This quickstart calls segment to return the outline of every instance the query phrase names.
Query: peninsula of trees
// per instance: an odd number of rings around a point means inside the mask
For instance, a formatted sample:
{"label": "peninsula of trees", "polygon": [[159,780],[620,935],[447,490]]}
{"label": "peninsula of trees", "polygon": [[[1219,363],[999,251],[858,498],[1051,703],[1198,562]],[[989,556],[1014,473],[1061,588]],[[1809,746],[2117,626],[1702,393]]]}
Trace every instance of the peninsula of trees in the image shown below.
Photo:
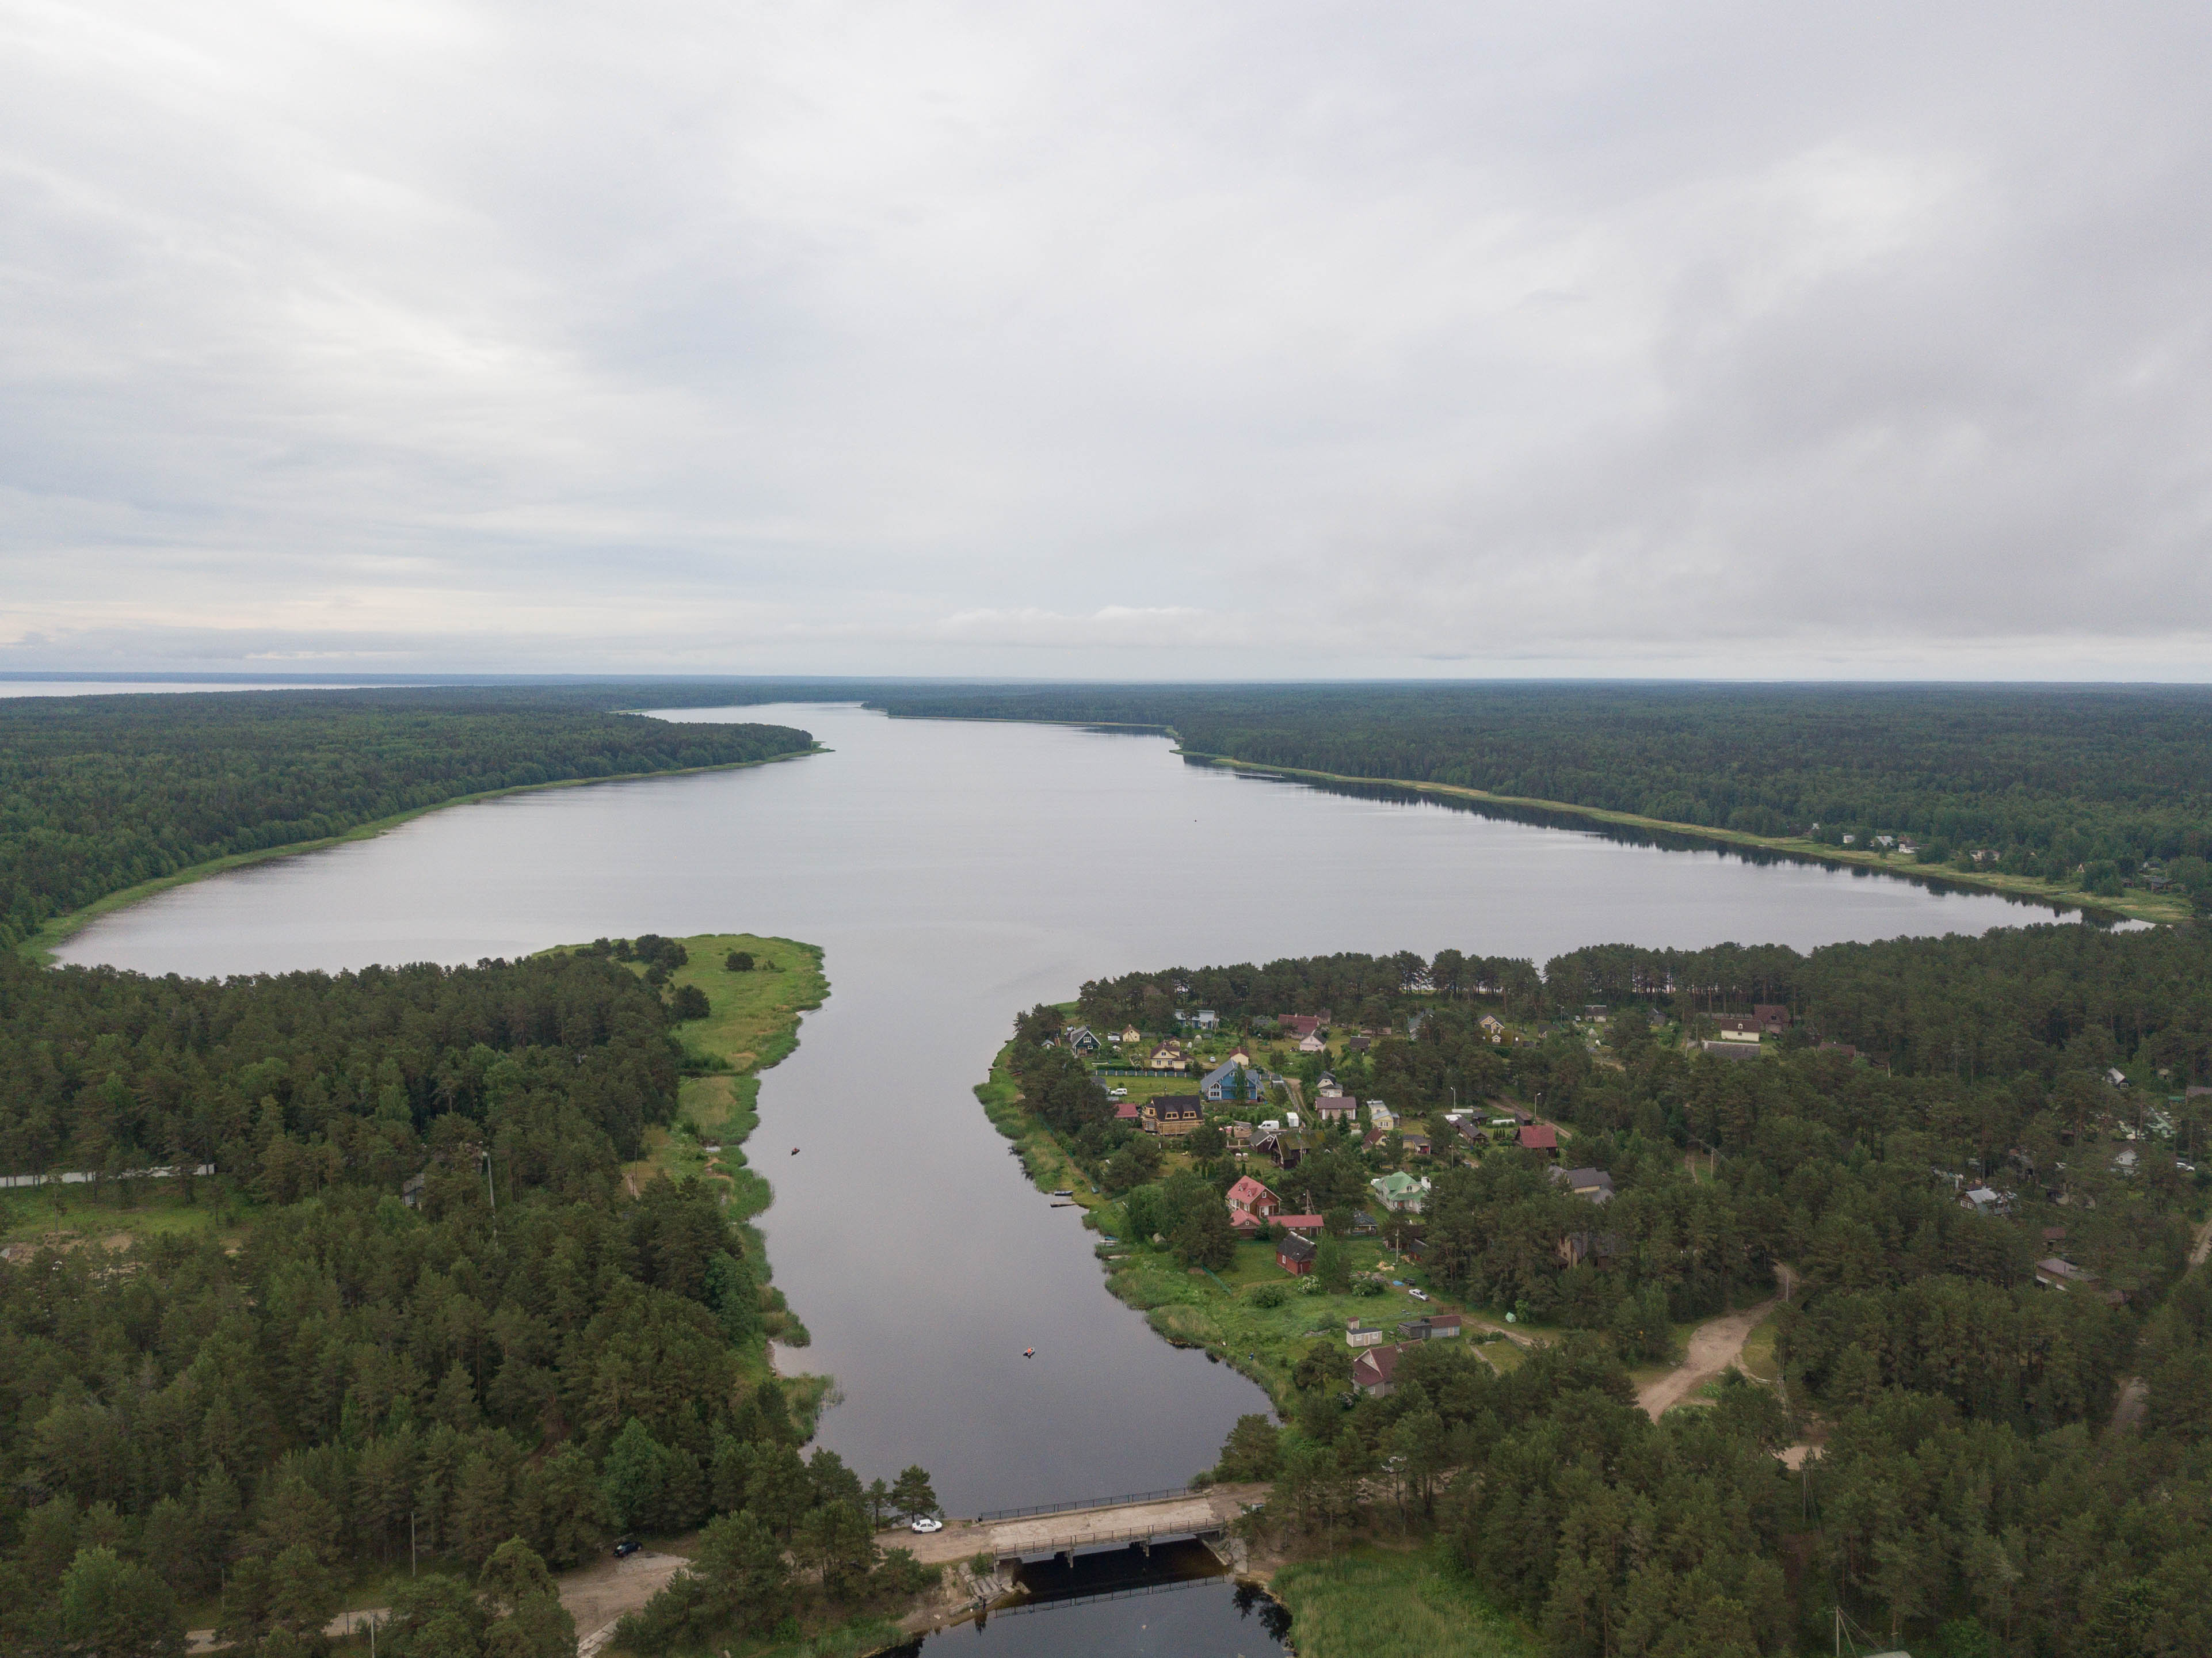
{"label": "peninsula of trees", "polygon": [[639,774],[744,764],[810,751],[810,734],[781,726],[668,722],[605,710],[666,692],[642,687],[544,688],[115,695],[0,700],[0,950],[38,938],[46,924],[116,893],[226,859],[306,846],[432,806],[487,793]]}
{"label": "peninsula of trees", "polygon": [[[799,1616],[813,1625],[915,1589],[924,1575],[872,1544],[882,1507],[832,1453],[802,1455],[813,1390],[772,1375],[765,1344],[787,1317],[744,1217],[768,1200],[733,1143],[699,1154],[751,1125],[751,1082],[721,1060],[775,1062],[822,991],[817,952],[785,940],[641,938],[520,961],[204,981],[0,961],[0,1172],[73,1176],[0,1194],[0,1651],[179,1654],[189,1619],[255,1658],[306,1658],[349,1588],[392,1597],[380,1651],[444,1658],[564,1658],[577,1638],[548,1574],[598,1555],[620,1534],[678,1533],[720,1515],[708,1555],[658,1607],[693,1642]],[[693,1090],[726,1108],[702,1137]]]}

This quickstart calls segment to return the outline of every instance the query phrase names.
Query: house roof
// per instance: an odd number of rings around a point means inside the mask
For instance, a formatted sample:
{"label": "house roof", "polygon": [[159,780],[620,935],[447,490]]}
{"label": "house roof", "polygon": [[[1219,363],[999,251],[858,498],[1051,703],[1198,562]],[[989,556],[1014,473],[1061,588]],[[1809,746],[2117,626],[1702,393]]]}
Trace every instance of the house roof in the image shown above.
{"label": "house roof", "polygon": [[1403,1348],[1394,1345],[1387,1345],[1364,1349],[1352,1366],[1354,1383],[1362,1386],[1383,1386],[1390,1383]]}
{"label": "house roof", "polygon": [[1227,1200],[1233,1205],[1247,1206],[1262,1199],[1269,1199],[1279,1202],[1279,1198],[1261,1182],[1249,1175],[1239,1178],[1226,1193]]}
{"label": "house roof", "polygon": [[1276,1253],[1279,1257],[1301,1260],[1313,1258],[1316,1252],[1315,1243],[1294,1232],[1286,1232],[1276,1240]]}
{"label": "house roof", "polygon": [[2085,1283],[2094,1282],[2095,1274],[2055,1256],[2037,1262],[2038,1271],[2059,1278]]}
{"label": "house roof", "polygon": [[1613,1189],[1613,1182],[1608,1172],[1594,1168],[1579,1168],[1570,1169],[1554,1169],[1552,1178],[1565,1185],[1571,1190],[1592,1188],[1610,1192]]}
{"label": "house roof", "polygon": [[1118,1120],[1127,1121],[1139,1119],[1140,1115],[1139,1108],[1135,1102],[1126,1099],[1118,1102],[1115,1115]]}
{"label": "house roof", "polygon": [[1519,1132],[1519,1144],[1523,1149],[1541,1150],[1557,1150],[1558,1143],[1556,1130],[1553,1126],[1539,1124],[1522,1127]]}
{"label": "house roof", "polygon": [[1274,1218],[1274,1223],[1280,1228],[1298,1231],[1319,1231],[1324,1228],[1323,1217],[1315,1214],[1279,1215]]}

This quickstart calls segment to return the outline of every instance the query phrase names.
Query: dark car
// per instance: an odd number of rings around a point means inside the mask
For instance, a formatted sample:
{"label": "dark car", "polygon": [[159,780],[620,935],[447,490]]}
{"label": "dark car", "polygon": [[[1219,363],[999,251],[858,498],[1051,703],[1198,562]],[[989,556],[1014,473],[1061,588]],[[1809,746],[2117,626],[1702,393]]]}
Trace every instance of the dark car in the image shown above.
{"label": "dark car", "polygon": [[617,1542],[613,1550],[614,1558],[624,1558],[639,1552],[641,1548],[640,1543],[635,1540],[626,1539]]}

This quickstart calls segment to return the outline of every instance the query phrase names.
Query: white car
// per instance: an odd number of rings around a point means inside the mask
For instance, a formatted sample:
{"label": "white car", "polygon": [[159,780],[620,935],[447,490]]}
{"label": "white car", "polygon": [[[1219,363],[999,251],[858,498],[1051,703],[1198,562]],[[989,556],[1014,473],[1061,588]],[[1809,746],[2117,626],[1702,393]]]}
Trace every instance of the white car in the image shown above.
{"label": "white car", "polygon": [[943,1530],[943,1521],[933,1517],[923,1516],[911,1521],[910,1529],[916,1533],[933,1533]]}
{"label": "white car", "polygon": [[1409,1288],[1407,1293],[1413,1298],[1425,1303],[1429,1298],[1426,1293],[1417,1288]]}

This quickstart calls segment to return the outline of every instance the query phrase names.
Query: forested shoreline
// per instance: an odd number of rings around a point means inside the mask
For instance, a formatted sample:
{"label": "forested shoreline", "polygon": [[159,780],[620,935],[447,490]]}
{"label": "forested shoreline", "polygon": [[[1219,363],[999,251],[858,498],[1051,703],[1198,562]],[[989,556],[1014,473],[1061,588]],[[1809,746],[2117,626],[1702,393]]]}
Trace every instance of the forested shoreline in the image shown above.
{"label": "forested shoreline", "polygon": [[405,1658],[562,1658],[576,1640],[548,1573],[598,1557],[622,1533],[681,1533],[711,1518],[741,1543],[764,1527],[778,1570],[739,1550],[758,1595],[738,1613],[721,1606],[710,1562],[674,1625],[702,1640],[744,1623],[903,1598],[922,1575],[873,1549],[869,1493],[831,1453],[801,1454],[811,1430],[767,1363],[766,1336],[781,1303],[712,1181],[624,1175],[675,1115],[684,1050],[675,1029],[704,999],[678,941],[646,938],[517,961],[201,981],[0,960],[0,1160],[10,1169],[94,1171],[99,1183],[9,1193],[13,1243],[0,1270],[0,1648],[20,1653],[176,1653],[188,1607],[252,1658],[307,1658],[346,1586],[398,1570],[383,1649]]}
{"label": "forested shoreline", "polygon": [[2108,898],[2152,878],[2212,901],[2212,694],[2199,687],[1528,683],[1467,684],[951,686],[876,690],[868,704],[899,716],[1043,720],[1173,730],[1187,753],[1343,777],[1462,787],[1519,799],[1565,803],[1674,824],[1865,848],[1877,835],[1915,838],[1925,864],[2045,881]]}
{"label": "forested shoreline", "polygon": [[311,844],[378,822],[469,796],[594,778],[750,763],[808,751],[813,740],[804,730],[758,725],[673,722],[607,711],[639,694],[634,686],[149,695],[0,700],[0,950],[15,947],[50,922],[114,893],[226,859]]}
{"label": "forested shoreline", "polygon": [[[1821,948],[1589,949],[1536,963],[1463,954],[1335,957],[1134,974],[1083,986],[1075,1016],[1098,1029],[1175,1029],[1176,1009],[1211,1008],[1231,1030],[1297,1013],[1378,1035],[1329,1062],[1347,1096],[1378,1099],[1433,1134],[1440,1152],[1419,1228],[1425,1270],[1468,1304],[1514,1311],[1551,1341],[1505,1376],[1455,1345],[1408,1349],[1395,1393],[1346,1404],[1342,1337],[1316,1336],[1282,1431],[1250,1418],[1224,1452],[1223,1477],[1277,1479],[1267,1524],[1291,1532],[1389,1522],[1434,1533],[1486,1592],[1519,1612],[1560,1656],[1793,1652],[1826,1637],[1837,1610],[1893,1643],[1950,1655],[2202,1653],[2212,1635],[2212,1294],[2189,1254],[2208,1191],[2186,1155],[2203,1146],[2212,1067],[2212,932],[2201,926],[2118,934],[2074,925]],[[1110,1104],[1058,1044],[1051,1009],[1024,1015],[1008,1058],[1032,1110],[1174,1250],[1205,1245],[1181,1216],[1237,1176],[1224,1156],[1150,1187],[1125,1188]],[[1791,1294],[1776,1316],[1777,1385],[1728,1384],[1710,1406],[1647,1418],[1627,1372],[1665,1350],[1671,1323],[1777,1297],[1786,1266]],[[1443,1114],[1455,1100],[1482,1120],[1497,1102],[1533,1102],[1572,1135],[1563,1160],[1609,1170],[1615,1195],[1599,1209],[1550,1179],[1540,1155],[1459,1135]],[[1326,1131],[1297,1168],[1298,1194],[1348,1211],[1370,1175],[1356,1137]],[[1693,1040],[1713,1019],[1766,1004],[1790,1010],[1790,1033],[1757,1059],[1708,1057]],[[1479,1022],[1490,1012],[1540,1032],[1500,1046]],[[2038,1283],[2053,1254],[2081,1273],[2069,1291]],[[1818,1446],[1801,1474],[1776,1455],[1809,1433]]]}

